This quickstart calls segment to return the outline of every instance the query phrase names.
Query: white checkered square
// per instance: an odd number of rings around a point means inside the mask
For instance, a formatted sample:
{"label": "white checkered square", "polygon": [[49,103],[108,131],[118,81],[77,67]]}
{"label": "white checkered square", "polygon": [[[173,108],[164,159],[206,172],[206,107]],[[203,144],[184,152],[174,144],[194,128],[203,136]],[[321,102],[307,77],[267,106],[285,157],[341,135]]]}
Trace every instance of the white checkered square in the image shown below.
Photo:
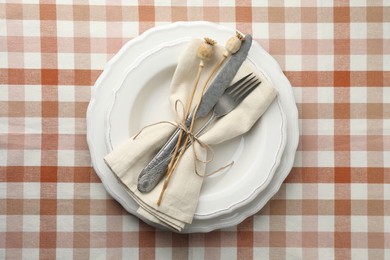
{"label": "white checkered square", "polygon": [[139,35],[139,27],[137,23],[132,22],[128,22],[124,21],[126,22],[121,22],[122,24],[122,36],[123,34],[126,38],[135,37]]}
{"label": "white checkered square", "polygon": [[318,128],[318,132],[315,134],[322,135],[333,135],[334,133],[334,120],[332,119],[319,119],[317,120]]}
{"label": "white checkered square", "polygon": [[[161,248],[156,248],[155,250],[156,256],[155,254],[156,259],[172,259],[172,249],[171,247],[165,248],[167,247],[159,247]],[[193,258],[196,259],[201,259],[199,258]]]}
{"label": "white checkered square", "polygon": [[90,228],[91,232],[106,232],[107,230],[107,220],[106,216],[99,216],[91,215],[90,218]]}
{"label": "white checkered square", "polygon": [[316,88],[317,94],[317,99],[318,103],[333,103],[334,101],[334,89],[331,87],[318,87],[320,88]]}
{"label": "white checkered square", "polygon": [[318,184],[318,195],[317,195],[319,200],[332,200],[335,198],[334,193],[335,195],[334,184],[323,183],[319,183],[321,184]]}
{"label": "white checkered square", "polygon": [[352,216],[351,219],[351,232],[367,232],[368,230],[368,217],[366,216]]}
{"label": "white checkered square", "polygon": [[72,166],[73,168],[74,164],[75,152],[71,150],[58,150],[58,166]]}
{"label": "white checkered square", "polygon": [[190,259],[204,259],[205,252],[204,247],[190,247],[189,249],[189,253]]}
{"label": "white checkered square", "polygon": [[286,248],[286,252],[285,259],[288,260],[292,260],[303,259],[302,250],[302,248],[298,247],[296,248],[292,247],[288,247]]}
{"label": "white checkered square", "polygon": [[[39,259],[40,257],[40,249],[38,248],[23,248],[22,251],[22,259]],[[3,259],[5,259],[4,257]]]}
{"label": "white checkered square", "polygon": [[[288,7],[299,7],[303,4],[302,1],[298,0],[291,0],[289,1],[285,1],[283,4],[283,6]],[[252,2],[262,2],[264,1],[252,0]],[[270,4],[265,1],[264,2],[267,7]]]}
{"label": "white checkered square", "polygon": [[350,55],[350,69],[353,71],[367,71],[367,55]]}
{"label": "white checkered square", "polygon": [[[7,28],[7,22],[6,24],[7,20],[3,18],[1,20],[0,18],[0,28]],[[7,30],[3,30],[5,29],[1,30],[0,31],[0,36],[6,36],[8,34]],[[4,17],[5,14],[1,14],[4,15],[1,17]],[[3,10],[5,10],[4,7]]]}
{"label": "white checkered square", "polygon": [[367,124],[367,120],[365,119],[350,119],[350,135],[363,135],[367,134],[367,129],[368,131]]}
{"label": "white checkered square", "polygon": [[333,39],[334,37],[334,24],[330,23],[318,23],[316,24],[317,28],[317,39],[321,40],[322,39]]}
{"label": "white checkered square", "polygon": [[26,134],[41,134],[42,132],[42,119],[39,117],[28,117],[24,118],[24,120],[25,125],[24,132]]}
{"label": "white checkered square", "polygon": [[58,53],[58,59],[57,61],[59,70],[60,69],[75,69],[75,54],[71,53]]}
{"label": "white checkered square", "polygon": [[93,38],[105,38],[107,35],[106,22],[102,21],[91,21],[89,22],[90,32],[90,37]]}
{"label": "white checkered square", "polygon": [[98,70],[103,70],[107,62],[107,58],[108,59],[106,54],[91,54],[90,56],[91,62],[90,60],[91,65],[91,69]]}
{"label": "white checkered square", "polygon": [[[385,86],[387,87],[382,88],[383,94],[383,103],[387,104],[390,103],[390,86]],[[390,60],[390,55],[389,58]]]}
{"label": "white checkered square", "polygon": [[[383,135],[390,135],[390,119],[383,119]],[[390,157],[385,157],[388,158]],[[388,161],[390,161],[389,159]]]}
{"label": "white checkered square", "polygon": [[287,216],[286,219],[286,224],[285,222],[286,227],[285,228],[287,232],[298,232],[302,231],[302,216]]}
{"label": "white checkered square", "polygon": [[390,166],[390,160],[387,158],[390,158],[390,151],[384,151],[383,154],[383,156],[385,159],[383,163],[383,165],[385,168],[389,168]]}
{"label": "white checkered square", "polygon": [[350,102],[353,103],[363,103],[367,102],[367,88],[363,87],[351,87],[350,90]]}
{"label": "white checkered square", "polygon": [[6,150],[2,148],[1,150],[0,148],[0,165],[3,166],[7,165],[7,150]]}
{"label": "white checkered square", "polygon": [[[89,258],[92,259],[98,259],[102,257],[103,256],[107,256],[107,249],[105,248],[90,248],[89,251]],[[138,252],[137,254],[133,255],[135,254],[129,254],[129,256],[130,256],[134,257],[132,256],[138,255]]]}
{"label": "white checkered square", "polygon": [[58,183],[57,186],[57,199],[74,199],[74,183]]}
{"label": "white checkered square", "polygon": [[302,69],[302,56],[300,55],[287,55],[285,58],[285,70],[290,71],[301,71]]}
{"label": "white checkered square", "polygon": [[302,191],[303,187],[302,184],[298,183],[288,183],[284,185],[286,190],[286,198],[295,200],[294,199],[298,200],[302,199]]}
{"label": "white checkered square", "polygon": [[61,102],[70,102],[74,101],[75,97],[75,87],[73,86],[60,86],[62,85],[58,86],[58,101]]}
{"label": "white checkered square", "polygon": [[359,23],[353,22],[355,23],[350,23],[350,38],[353,39],[363,39],[367,38],[367,24],[365,23]]}
{"label": "white checkered square", "polygon": [[302,28],[301,23],[285,23],[285,39],[301,39],[302,37]]}
{"label": "white checkered square", "polygon": [[335,221],[335,217],[332,215],[319,215],[318,218],[318,232],[334,232]]}
{"label": "white checkered square", "polygon": [[[253,0],[251,2],[251,6],[254,7],[268,7],[269,5],[269,3],[265,1]],[[192,0],[195,1],[197,0]]]}
{"label": "white checkered square", "polygon": [[253,34],[252,35],[254,39],[268,39],[269,37],[269,28],[268,24],[264,23],[253,23],[252,26],[253,30]]}
{"label": "white checkered square", "polygon": [[[8,101],[8,86],[6,85],[0,85],[0,101]],[[0,67],[1,65],[1,60],[0,62]]]}
{"label": "white checkered square", "polygon": [[26,69],[40,69],[41,67],[41,57],[40,53],[26,52],[24,53],[23,54],[24,61],[23,68]]}
{"label": "white checkered square", "polygon": [[40,85],[28,85],[24,87],[24,100],[27,101],[42,101],[42,86]]}
{"label": "white checkered square", "polygon": [[334,167],[334,155],[333,151],[318,151],[318,167]]}
{"label": "white checkered square", "polygon": [[332,55],[318,55],[317,58],[317,66],[319,70],[324,71],[333,71],[334,69],[334,56]]}
{"label": "white checkered square", "polygon": [[158,0],[160,1],[156,1],[155,6],[169,6],[167,7],[171,6],[172,2],[171,4],[171,0]]}
{"label": "white checkered square", "polygon": [[[73,248],[56,248],[56,254],[58,259],[74,259],[73,252]],[[97,258],[92,258],[95,259],[99,259]],[[91,251],[93,250],[92,248]],[[104,254],[100,255],[101,256]],[[34,258],[37,259],[39,258]]]}
{"label": "white checkered square", "polygon": [[351,166],[354,167],[367,167],[367,152],[365,151],[352,151],[350,152],[350,156]]}
{"label": "white checkered square", "polygon": [[40,166],[41,164],[41,151],[39,150],[24,150],[24,166]]}
{"label": "white checkered square", "polygon": [[[221,247],[220,255],[220,259],[234,259],[237,254],[237,248],[233,247]],[[254,252],[254,256],[264,256],[269,254],[264,251],[266,251],[268,252],[267,248],[257,247],[255,247],[253,248]]]}
{"label": "white checkered square", "polygon": [[7,196],[7,183],[5,182],[0,182],[0,198],[6,198]]}
{"label": "white checkered square", "polygon": [[39,232],[40,230],[40,216],[38,215],[24,215],[23,218],[23,231],[26,232]]}
{"label": "white checkered square", "polygon": [[350,185],[352,186],[350,187],[351,191],[351,199],[354,200],[367,200],[368,196],[368,192],[367,187],[368,184],[355,183]]}
{"label": "white checkered square", "polygon": [[30,199],[40,199],[41,195],[40,190],[41,192],[41,186],[40,182],[24,182],[23,185],[23,197]]}
{"label": "white checkered square", "polygon": [[41,27],[40,25],[40,21],[36,20],[23,20],[23,36],[26,37],[39,37],[41,34],[41,30],[40,32]]}
{"label": "white checkered square", "polygon": [[218,0],[218,6],[223,7],[235,7],[236,5],[236,1],[234,0]]}
{"label": "white checkered square", "polygon": [[[369,259],[368,254],[368,250],[366,249],[356,248],[351,248],[351,259],[358,260],[365,260]],[[353,243],[352,246],[353,247]]]}
{"label": "white checkered square", "polygon": [[8,133],[8,118],[4,117],[0,117],[0,134],[3,134]]}
{"label": "white checkered square", "polygon": [[134,216],[129,214],[124,216],[123,215],[122,228],[124,232],[129,231],[127,232],[138,231],[139,229],[139,223],[138,218],[137,218]]}
{"label": "white checkered square", "polygon": [[383,55],[383,70],[385,71],[389,71],[390,69],[390,55]]}
{"label": "white checkered square", "polygon": [[[6,222],[7,216],[5,215],[0,215],[0,230],[2,230],[2,232],[6,231],[7,221]],[[4,198],[6,197],[1,197]]]}
{"label": "white checkered square", "polygon": [[265,214],[255,214],[253,218],[254,223],[253,224],[253,230],[256,231],[263,232],[267,232],[269,231],[270,221],[270,216]]}
{"label": "white checkered square", "polygon": [[[133,248],[131,247],[125,247],[123,248],[122,249],[122,254],[124,257],[122,258],[125,258],[129,256],[130,256],[135,259],[139,259],[140,258],[139,255],[139,251],[140,251],[138,247]],[[97,259],[99,258],[94,258]]]}
{"label": "white checkered square", "polygon": [[294,160],[293,166],[296,167],[302,167],[303,165],[303,160],[302,156],[303,156],[302,152],[299,150],[297,150],[295,155]]}
{"label": "white checkered square", "polygon": [[73,118],[60,118],[62,117],[58,118],[58,133],[61,134],[73,134],[75,131],[76,124],[76,120]]}
{"label": "white checkered square", "polygon": [[61,20],[57,20],[57,36],[60,37],[74,37],[74,25],[73,21],[71,21],[65,20],[67,21]]}
{"label": "white checkered square", "polygon": [[9,67],[8,62],[8,53],[6,52],[0,52],[0,68],[5,68]]}

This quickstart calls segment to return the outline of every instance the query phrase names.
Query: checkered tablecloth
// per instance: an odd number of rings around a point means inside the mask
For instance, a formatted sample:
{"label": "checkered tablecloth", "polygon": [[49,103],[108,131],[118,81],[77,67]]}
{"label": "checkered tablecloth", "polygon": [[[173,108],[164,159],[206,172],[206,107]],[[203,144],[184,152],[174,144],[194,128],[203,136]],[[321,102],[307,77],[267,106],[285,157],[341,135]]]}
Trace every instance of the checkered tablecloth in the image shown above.
{"label": "checkered tablecloth", "polygon": [[[390,2],[373,0],[361,1],[230,1],[173,0],[103,1],[27,1],[0,1],[0,259],[121,259],[170,259],[251,259],[390,259]],[[91,89],[107,62],[126,42],[152,27],[178,21],[206,20],[233,27],[250,34],[277,60],[292,84],[299,112],[300,142],[292,171],[274,198],[259,212],[237,226],[204,234],[178,234],[154,229],[128,213],[108,195],[92,167],[86,140],[86,111],[91,95]]]}

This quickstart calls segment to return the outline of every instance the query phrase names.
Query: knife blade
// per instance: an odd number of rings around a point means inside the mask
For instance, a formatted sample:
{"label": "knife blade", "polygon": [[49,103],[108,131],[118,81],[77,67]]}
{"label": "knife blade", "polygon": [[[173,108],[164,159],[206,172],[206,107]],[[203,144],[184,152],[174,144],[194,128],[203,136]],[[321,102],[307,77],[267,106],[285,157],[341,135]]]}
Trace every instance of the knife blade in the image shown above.
{"label": "knife blade", "polygon": [[[191,113],[186,122],[188,127],[194,115],[196,120],[196,118],[204,117],[208,114],[218,101],[235,76],[237,72],[246,58],[252,44],[252,35],[246,35],[239,50],[228,59],[225,64],[215,78],[206,91],[202,99],[197,112],[195,115]],[[139,175],[137,189],[143,193],[150,192],[155,187],[165,174],[170,160],[167,160],[175,148],[179,135],[179,127],[172,135],[167,142],[149,163],[144,168]]]}

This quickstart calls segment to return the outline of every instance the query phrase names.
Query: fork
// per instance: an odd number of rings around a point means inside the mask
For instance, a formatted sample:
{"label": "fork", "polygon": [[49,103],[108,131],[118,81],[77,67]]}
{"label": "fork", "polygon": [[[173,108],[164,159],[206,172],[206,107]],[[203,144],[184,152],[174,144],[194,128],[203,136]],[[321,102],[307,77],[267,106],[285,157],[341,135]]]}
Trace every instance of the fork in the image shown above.
{"label": "fork", "polygon": [[[212,115],[200,129],[195,133],[195,137],[201,136],[215,120],[226,115],[232,111],[261,83],[255,76],[248,78],[253,73],[251,73],[227,88],[214,107]],[[157,164],[150,166],[150,163],[144,168],[139,176],[137,188],[141,192],[145,193],[151,191],[158,183],[165,174],[172,155],[173,149],[168,150],[163,148],[162,147],[163,152],[156,155],[156,156],[152,161],[158,160]],[[180,149],[186,149],[190,144],[190,142],[184,147]]]}

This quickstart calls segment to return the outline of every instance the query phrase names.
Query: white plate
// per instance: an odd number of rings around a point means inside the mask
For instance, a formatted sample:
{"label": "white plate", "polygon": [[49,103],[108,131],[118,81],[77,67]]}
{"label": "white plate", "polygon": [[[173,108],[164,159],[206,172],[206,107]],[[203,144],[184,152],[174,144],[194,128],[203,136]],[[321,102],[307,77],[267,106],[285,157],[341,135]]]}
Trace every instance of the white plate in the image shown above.
{"label": "white plate", "polygon": [[[203,37],[207,35],[217,39],[226,39],[234,33],[233,29],[206,22],[180,22],[165,26],[157,27],[150,30],[133,40],[128,42],[108,64],[106,68],[93,87],[91,100],[87,112],[87,139],[90,150],[93,167],[107,190],[122,206],[132,214],[140,217],[136,212],[137,206],[135,202],[131,200],[113,176],[102,159],[108,152],[105,142],[105,116],[110,106],[107,97],[112,93],[113,87],[119,85],[121,77],[109,73],[109,71],[129,67],[129,61],[137,62],[147,56],[148,52],[152,52],[156,42],[178,39],[185,37]],[[185,227],[182,233],[199,232],[204,232],[236,225],[262,208],[266,203],[277,191],[291,169],[298,142],[299,133],[298,128],[298,115],[291,86],[289,82],[274,59],[255,42],[250,51],[256,54],[253,60],[270,78],[279,92],[279,96],[283,109],[286,113],[287,123],[287,142],[281,161],[273,178],[264,190],[254,197],[252,201],[239,209],[216,218],[206,219],[195,219],[193,223]],[[147,221],[150,225],[154,224]]]}
{"label": "white plate", "polygon": [[[207,171],[211,172],[220,167],[234,161],[234,165],[228,170],[205,178],[199,199],[199,203],[194,218],[200,219],[213,218],[230,212],[250,202],[249,198],[253,198],[264,189],[271,179],[280,161],[286,142],[286,122],[279,98],[277,101],[272,103],[249,133],[214,147],[214,160],[207,165]],[[191,39],[186,38],[171,42],[161,44],[145,57],[127,68],[119,85],[115,88],[111,99],[112,107],[108,112],[107,133],[107,146],[110,151],[138,132],[144,126],[164,120],[174,121],[174,114],[169,103],[169,85],[175,70],[178,58]],[[122,71],[111,71],[119,76]]]}

